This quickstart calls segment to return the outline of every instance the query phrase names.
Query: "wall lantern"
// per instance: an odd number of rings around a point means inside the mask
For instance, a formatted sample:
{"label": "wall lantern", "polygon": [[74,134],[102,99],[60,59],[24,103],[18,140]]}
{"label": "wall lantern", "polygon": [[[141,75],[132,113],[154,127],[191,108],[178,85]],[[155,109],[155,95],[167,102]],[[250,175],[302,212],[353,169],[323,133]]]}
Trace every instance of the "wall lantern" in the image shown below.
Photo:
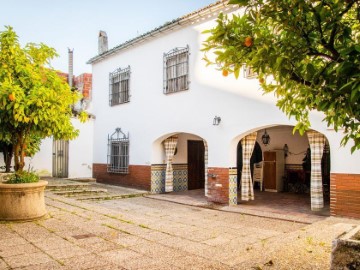
{"label": "wall lantern", "polygon": [[221,117],[217,116],[215,116],[213,120],[213,125],[215,126],[219,125],[221,121]]}
{"label": "wall lantern", "polygon": [[267,146],[270,142],[270,137],[265,128],[265,131],[263,135],[262,136],[262,141],[265,146]]}
{"label": "wall lantern", "polygon": [[286,145],[285,143],[283,148],[285,159],[287,157],[289,152],[289,148],[287,144]]}

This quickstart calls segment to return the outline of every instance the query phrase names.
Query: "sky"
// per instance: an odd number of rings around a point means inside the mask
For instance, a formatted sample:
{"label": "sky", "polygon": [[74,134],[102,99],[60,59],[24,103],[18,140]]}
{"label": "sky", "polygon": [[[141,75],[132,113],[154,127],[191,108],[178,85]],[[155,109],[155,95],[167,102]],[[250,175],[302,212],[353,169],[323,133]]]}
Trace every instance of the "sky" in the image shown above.
{"label": "sky", "polygon": [[4,31],[7,25],[12,26],[19,37],[20,44],[23,46],[29,42],[45,44],[56,49],[59,57],[51,61],[52,67],[63,72],[68,72],[68,48],[74,49],[74,75],[79,75],[86,72],[91,72],[91,65],[85,64],[89,59],[97,55],[98,47],[98,36],[99,30],[106,30],[110,49],[126,41],[146,32],[167,22],[215,2],[217,0],[154,0],[150,1],[144,0],[131,1],[127,0],[63,0],[59,1],[47,0],[0,0],[1,13],[0,18],[0,31]]}

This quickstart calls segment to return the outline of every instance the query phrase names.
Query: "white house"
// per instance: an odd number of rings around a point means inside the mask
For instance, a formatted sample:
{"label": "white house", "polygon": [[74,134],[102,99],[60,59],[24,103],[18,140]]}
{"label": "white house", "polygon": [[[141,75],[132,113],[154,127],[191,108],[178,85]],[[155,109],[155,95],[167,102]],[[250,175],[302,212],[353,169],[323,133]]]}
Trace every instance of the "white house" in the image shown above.
{"label": "white house", "polygon": [[[313,210],[321,209],[323,204],[323,191],[331,185],[331,214],[356,217],[360,217],[360,152],[350,154],[350,147],[339,147],[343,134],[326,127],[321,113],[313,112],[311,116],[312,129],[305,137],[292,132],[295,122],[282,113],[275,105],[276,99],[271,95],[264,95],[257,80],[249,70],[243,69],[244,76],[236,80],[233,76],[225,77],[215,67],[206,67],[200,50],[206,37],[202,32],[215,26],[215,20],[220,12],[236,12],[237,6],[227,5],[227,1],[220,1],[175,20],[108,50],[106,33],[101,32],[99,38],[99,54],[91,59],[93,79],[93,114],[97,115],[94,125],[93,174],[97,181],[146,188],[155,193],[177,191],[202,188],[209,201],[236,204],[238,200],[253,200],[251,176],[253,168],[262,172],[263,186],[266,191],[283,191],[294,187],[293,182],[300,181],[305,189],[310,187]],[[311,168],[303,169],[303,160],[310,144],[313,164]],[[266,144],[267,137],[270,136],[270,143]],[[241,193],[236,192],[241,185]]]}

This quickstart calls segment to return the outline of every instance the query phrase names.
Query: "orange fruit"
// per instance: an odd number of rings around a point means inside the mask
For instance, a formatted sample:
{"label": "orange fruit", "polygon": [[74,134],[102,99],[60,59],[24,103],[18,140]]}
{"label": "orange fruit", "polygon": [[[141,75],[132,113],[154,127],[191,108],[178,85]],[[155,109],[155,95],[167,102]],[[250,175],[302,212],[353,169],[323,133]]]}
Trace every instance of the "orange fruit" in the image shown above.
{"label": "orange fruit", "polygon": [[245,38],[244,46],[245,45],[247,47],[249,47],[253,45],[253,41],[252,37],[249,36]]}
{"label": "orange fruit", "polygon": [[10,95],[9,93],[9,99],[10,101],[14,101],[15,99],[15,94],[11,93]]}
{"label": "orange fruit", "polygon": [[224,69],[223,71],[222,69],[222,74],[224,77],[228,76],[229,73],[228,70]]}
{"label": "orange fruit", "polygon": [[264,78],[260,78],[259,81],[262,85],[265,81]]}

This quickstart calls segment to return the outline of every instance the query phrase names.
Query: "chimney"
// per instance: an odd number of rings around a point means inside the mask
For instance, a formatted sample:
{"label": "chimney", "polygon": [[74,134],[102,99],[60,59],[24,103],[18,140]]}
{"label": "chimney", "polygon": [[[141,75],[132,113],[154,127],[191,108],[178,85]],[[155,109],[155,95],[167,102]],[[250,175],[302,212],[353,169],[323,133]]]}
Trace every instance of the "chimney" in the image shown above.
{"label": "chimney", "polygon": [[73,50],[72,50],[68,48],[68,66],[69,64],[68,69],[68,83],[71,89],[73,85]]}
{"label": "chimney", "polygon": [[101,31],[99,32],[98,43],[98,54],[101,54],[107,51],[108,51],[108,39],[107,35],[105,31]]}

